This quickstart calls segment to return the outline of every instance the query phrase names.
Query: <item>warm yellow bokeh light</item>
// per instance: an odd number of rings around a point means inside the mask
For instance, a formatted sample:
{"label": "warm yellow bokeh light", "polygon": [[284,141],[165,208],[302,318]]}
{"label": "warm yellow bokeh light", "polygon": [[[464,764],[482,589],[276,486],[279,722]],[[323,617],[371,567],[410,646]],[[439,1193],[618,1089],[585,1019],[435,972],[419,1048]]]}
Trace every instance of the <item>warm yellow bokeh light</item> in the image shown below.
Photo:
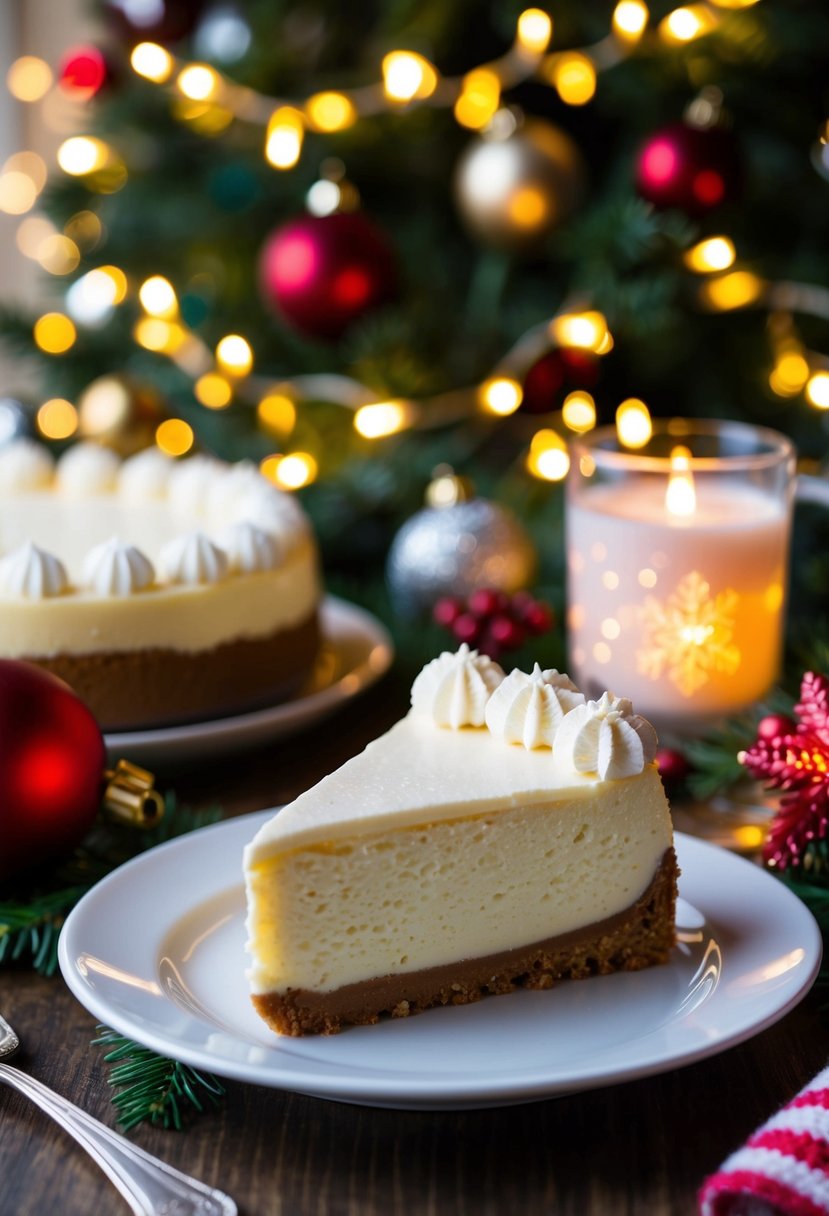
{"label": "warm yellow bokeh light", "polygon": [[8,69],[6,83],[9,91],[19,102],[36,102],[45,96],[52,84],[53,78],[52,70],[44,60],[36,56],[24,55],[15,60]]}
{"label": "warm yellow bokeh light", "polygon": [[31,216],[20,222],[16,230],[15,238],[18,248],[27,258],[36,259],[43,242],[48,238],[55,234],[55,228],[51,221],[41,216]]}
{"label": "warm yellow bokeh light", "polygon": [[114,292],[112,303],[117,305],[123,301],[127,294],[128,288],[128,280],[125,272],[115,265],[105,265],[98,268],[98,272],[108,277],[113,284]]}
{"label": "warm yellow bokeh light", "polygon": [[526,461],[527,470],[534,476],[542,480],[559,481],[566,477],[570,463],[566,442],[558,433],[550,429],[544,429],[537,432],[533,437]]}
{"label": "warm yellow bokeh light", "polygon": [[639,0],[620,0],[613,13],[612,23],[614,32],[621,37],[627,39],[636,39],[640,37],[646,27],[649,17],[647,6]]}
{"label": "warm yellow bokeh light", "polygon": [[253,365],[253,351],[246,339],[237,334],[230,334],[222,338],[217,345],[215,353],[217,362],[221,369],[232,376],[244,376],[250,373]]}
{"label": "warm yellow bokeh light", "polygon": [[527,185],[517,188],[508,199],[507,210],[509,218],[515,226],[526,231],[530,231],[539,227],[547,221],[550,209],[550,202],[547,194],[535,186]]}
{"label": "warm yellow bokeh light", "polygon": [[260,425],[269,432],[282,436],[289,434],[293,430],[296,420],[296,407],[294,401],[285,394],[276,392],[267,395],[259,401],[257,408],[257,415]]}
{"label": "warm yellow bokeh light", "polygon": [[311,96],[305,104],[305,111],[311,125],[317,130],[323,132],[335,132],[343,130],[354,124],[357,118],[357,110],[349,97],[342,93],[331,91],[325,91]]}
{"label": "warm yellow bokeh light", "polygon": [[829,409],[829,372],[823,371],[818,371],[811,376],[806,385],[805,394],[810,403],[817,408],[822,410]]}
{"label": "warm yellow bokeh light", "polygon": [[631,398],[622,402],[617,409],[615,418],[617,434],[620,443],[627,448],[637,449],[645,446],[651,439],[653,430],[650,412],[646,404],[639,399]]}
{"label": "warm yellow bokeh light", "polygon": [[23,150],[9,156],[3,166],[3,172],[12,171],[21,172],[31,179],[38,193],[44,188],[48,177],[48,169],[46,163],[42,157],[33,151]]}
{"label": "warm yellow bokeh light", "polygon": [[133,334],[135,341],[146,349],[167,354],[173,354],[182,346],[186,339],[186,333],[180,325],[155,317],[144,317],[137,322],[133,330]]}
{"label": "warm yellow bokeh light", "polygon": [[265,458],[260,464],[260,471],[282,489],[296,490],[314,481],[318,471],[317,460],[309,453],[300,451],[281,456],[277,454]]}
{"label": "warm yellow bokeh light", "polygon": [[40,246],[36,257],[41,267],[49,273],[59,276],[70,274],[77,268],[80,262],[80,252],[75,242],[65,235],[56,233],[45,238]]}
{"label": "warm yellow bokeh light", "polygon": [[552,21],[549,15],[541,9],[535,8],[530,8],[521,13],[518,19],[516,33],[516,42],[523,48],[535,54],[543,53],[549,45],[552,35]]}
{"label": "warm yellow bokeh light", "polygon": [[676,44],[689,42],[709,32],[717,26],[717,16],[703,4],[679,7],[666,16],[659,24],[659,34],[665,41]]}
{"label": "warm yellow bokeh light", "polygon": [[523,397],[523,390],[521,384],[516,380],[510,377],[501,376],[491,378],[484,382],[480,387],[478,394],[480,405],[485,411],[498,416],[507,416],[517,411],[521,404]]}
{"label": "warm yellow bokeh light", "polygon": [[266,133],[265,156],[269,163],[280,169],[291,169],[298,161],[301,153],[304,136],[304,123],[302,113],[294,107],[285,106],[279,108],[271,115]]}
{"label": "warm yellow bokeh light", "polygon": [[717,236],[702,240],[688,250],[684,256],[685,264],[691,269],[699,273],[707,273],[726,270],[734,263],[736,252],[733,242],[727,237]]}
{"label": "warm yellow bokeh light", "polygon": [[38,193],[36,185],[32,178],[26,173],[16,170],[0,172],[0,209],[8,214],[17,215],[24,214],[32,208],[37,200]]}
{"label": "warm yellow bokeh light", "polygon": [[49,312],[38,318],[33,328],[33,336],[36,344],[43,352],[51,354],[62,354],[71,348],[76,339],[76,329],[71,319],[64,314],[57,312]]}
{"label": "warm yellow bokeh light", "polygon": [[404,51],[394,51],[384,56],[382,63],[383,82],[386,95],[390,100],[404,103],[417,99],[423,99],[431,95],[437,86],[437,72],[430,62],[416,52]]}
{"label": "warm yellow bokeh light", "polygon": [[769,379],[771,388],[780,396],[788,397],[797,395],[803,388],[809,379],[811,370],[808,362],[803,353],[795,349],[782,352],[778,357]]}
{"label": "warm yellow bokeh light", "polygon": [[562,101],[570,105],[577,106],[586,104],[595,96],[597,79],[595,65],[589,57],[578,52],[571,52],[556,57],[549,72],[549,76]]}
{"label": "warm yellow bokeh light", "polygon": [[365,438],[376,439],[396,434],[410,425],[412,418],[412,411],[408,403],[401,401],[389,401],[368,404],[359,408],[354,415],[353,428]]}
{"label": "warm yellow bokeh light", "polygon": [[691,468],[691,451],[683,445],[677,445],[672,449],[670,457],[670,473],[665,494],[665,507],[669,515],[679,517],[690,517],[696,512],[696,493],[693,475]]}
{"label": "warm yellow bokeh light", "polygon": [[550,325],[551,336],[561,346],[592,350],[596,353],[604,353],[607,334],[608,334],[607,323],[603,315],[595,310],[582,313],[564,314],[553,319]]}
{"label": "warm yellow bokeh light", "polygon": [[727,274],[708,280],[701,289],[700,294],[702,301],[709,307],[718,311],[725,311],[747,306],[757,301],[765,291],[765,283],[757,276],[747,271],[733,271]]}
{"label": "warm yellow bokeh light", "polygon": [[184,96],[193,101],[206,101],[213,97],[219,86],[219,76],[213,69],[204,64],[191,64],[184,68],[179,74],[176,81],[177,88]]}
{"label": "warm yellow bokeh light", "polygon": [[223,409],[230,405],[232,398],[232,386],[224,376],[214,372],[208,372],[199,377],[194,384],[194,396],[204,407],[216,410]]}
{"label": "warm yellow bokeh light", "polygon": [[165,454],[175,457],[185,455],[194,445],[194,433],[192,428],[184,419],[172,418],[164,421],[157,427],[155,434],[155,441],[157,445]]}
{"label": "warm yellow bokeh light", "polygon": [[66,222],[63,229],[64,233],[76,242],[78,246],[86,251],[93,249],[100,241],[103,235],[103,226],[99,217],[91,210],[82,210],[71,216]]}
{"label": "warm yellow bokeh light", "polygon": [[173,58],[164,48],[157,44],[150,42],[142,42],[135,46],[130,55],[130,62],[133,69],[137,74],[156,83],[163,83],[171,76],[174,66]]}
{"label": "warm yellow bokeh light", "polygon": [[176,315],[177,309],[177,300],[175,291],[170,282],[164,277],[160,275],[153,275],[145,280],[140,287],[138,293],[141,304],[144,309],[151,317],[170,318]]}
{"label": "warm yellow bokeh light", "polygon": [[459,124],[470,129],[476,130],[485,126],[497,111],[500,103],[501,89],[500,79],[496,73],[486,68],[472,70],[464,77],[459,95],[454,105],[454,117]]}
{"label": "warm yellow bokeh light", "polygon": [[88,136],[73,136],[63,142],[57,150],[57,161],[63,172],[73,176],[81,176],[89,174],[104,167],[110,159],[110,149],[102,140]]}
{"label": "warm yellow bokeh light", "polygon": [[585,433],[595,427],[597,418],[595,402],[591,394],[581,389],[568,394],[562,405],[562,418],[565,425],[571,430],[577,433]]}
{"label": "warm yellow bokeh light", "polygon": [[78,430],[78,414],[74,405],[66,399],[60,398],[53,398],[43,403],[39,408],[36,415],[36,422],[39,432],[46,438],[54,440],[62,440],[68,438]]}

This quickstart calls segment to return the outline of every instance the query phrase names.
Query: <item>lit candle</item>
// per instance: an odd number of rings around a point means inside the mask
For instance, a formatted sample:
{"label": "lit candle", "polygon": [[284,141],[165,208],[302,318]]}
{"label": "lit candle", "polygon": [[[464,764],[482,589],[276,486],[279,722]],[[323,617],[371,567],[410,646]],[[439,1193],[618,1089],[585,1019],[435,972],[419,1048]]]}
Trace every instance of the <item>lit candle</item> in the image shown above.
{"label": "lit candle", "polygon": [[791,509],[794,487],[794,453],[787,439],[768,431],[732,423],[654,423],[654,437],[645,448],[625,452],[610,427],[575,442],[567,504],[568,613],[571,674],[590,697],[608,688],[631,699],[636,709],[665,729],[692,733],[763,698],[777,679],[781,652]]}

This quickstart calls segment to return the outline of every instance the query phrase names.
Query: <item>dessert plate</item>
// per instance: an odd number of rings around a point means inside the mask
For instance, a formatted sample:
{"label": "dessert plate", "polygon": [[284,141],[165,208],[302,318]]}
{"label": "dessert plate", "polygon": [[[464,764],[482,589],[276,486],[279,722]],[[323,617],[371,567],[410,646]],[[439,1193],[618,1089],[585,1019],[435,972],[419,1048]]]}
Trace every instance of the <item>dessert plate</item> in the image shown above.
{"label": "dessert plate", "polygon": [[457,1109],[517,1104],[652,1074],[702,1059],[754,1035],[783,1016],[808,990],[820,965],[821,938],[812,914],[782,883],[748,861],[697,839],[676,835],[680,867],[679,941],[668,966],[563,984],[545,992],[520,991],[466,1006],[437,1008],[416,1017],[354,1028],[332,1037],[279,1038],[261,1021],[250,1003],[245,976],[244,892],[240,881],[242,848],[272,811],[227,820],[170,842],[128,862],[93,888],[68,916],[59,944],[60,968],[72,992],[96,1019],[157,1052],[229,1078],[357,1104],[406,1109]]}
{"label": "dessert plate", "polygon": [[194,761],[206,756],[213,757],[278,739],[296,732],[317,721],[370,686],[388,670],[394,657],[394,649],[390,636],[380,621],[364,609],[336,597],[326,597],[320,611],[323,643],[314,671],[302,691],[290,701],[226,718],[165,728],[107,733],[104,738],[110,760],[126,756],[133,762],[150,766]]}

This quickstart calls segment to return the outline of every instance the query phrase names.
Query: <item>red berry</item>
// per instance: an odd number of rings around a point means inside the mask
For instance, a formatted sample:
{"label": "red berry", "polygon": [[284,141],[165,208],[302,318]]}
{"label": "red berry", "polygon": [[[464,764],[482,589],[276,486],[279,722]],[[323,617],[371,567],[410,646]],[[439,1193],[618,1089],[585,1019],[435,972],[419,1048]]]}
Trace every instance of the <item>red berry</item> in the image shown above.
{"label": "red berry", "polygon": [[553,614],[548,605],[539,600],[526,607],[522,614],[522,621],[531,635],[540,635],[549,631],[553,623]]}
{"label": "red berry", "polygon": [[457,617],[452,625],[452,633],[459,642],[473,645],[477,643],[482,631],[482,623],[480,619],[468,612],[463,612]]}
{"label": "red berry", "polygon": [[445,597],[438,600],[433,607],[433,618],[436,623],[450,630],[464,609],[463,602],[456,597]]}
{"label": "red berry", "polygon": [[774,740],[793,733],[795,729],[795,723],[787,716],[779,714],[772,714],[761,719],[757,727],[757,734],[759,738],[770,742]]}
{"label": "red berry", "polygon": [[520,647],[525,639],[525,631],[520,623],[505,615],[496,615],[489,625],[489,632],[495,644],[504,649],[514,649]]}
{"label": "red berry", "polygon": [[536,603],[535,597],[525,588],[514,593],[511,599],[510,606],[511,610],[520,617],[523,617],[524,612],[529,608]]}
{"label": "red berry", "polygon": [[657,752],[656,761],[661,776],[667,783],[679,783],[687,777],[689,769],[688,762],[682,753],[670,748],[662,748]]}
{"label": "red berry", "polygon": [[505,610],[508,603],[508,597],[502,592],[492,589],[478,589],[471,594],[468,601],[468,610],[479,617],[488,617]]}

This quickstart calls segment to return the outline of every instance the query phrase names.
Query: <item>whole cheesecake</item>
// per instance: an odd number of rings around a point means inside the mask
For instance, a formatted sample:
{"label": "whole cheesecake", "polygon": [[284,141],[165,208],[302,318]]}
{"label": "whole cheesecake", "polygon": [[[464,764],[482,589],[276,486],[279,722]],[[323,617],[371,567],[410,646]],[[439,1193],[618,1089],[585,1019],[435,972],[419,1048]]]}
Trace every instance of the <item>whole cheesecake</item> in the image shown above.
{"label": "whole cheesecake", "polygon": [[556,981],[664,964],[674,943],[677,870],[669,808],[655,762],[656,732],[625,700],[609,695],[588,703],[567,677],[555,671],[504,674],[498,665],[465,647],[426,666],[412,688],[412,709],[402,721],[264,825],[244,853],[253,1005],[274,1030],[287,1035],[336,1032],[346,1025],[376,1022],[383,1014],[406,1016],[439,1004],[461,1004],[521,987],[547,988]]}
{"label": "whole cheesecake", "polygon": [[307,519],[295,499],[272,486],[251,463],[233,465],[200,455],[176,462],[153,448],[121,462],[114,453],[95,444],[77,443],[55,463],[42,445],[19,439],[0,448],[0,657],[33,661],[65,680],[86,701],[104,730],[113,731],[214,718],[269,704],[293,694],[311,670],[319,647],[318,607],[321,595],[316,546]]}

